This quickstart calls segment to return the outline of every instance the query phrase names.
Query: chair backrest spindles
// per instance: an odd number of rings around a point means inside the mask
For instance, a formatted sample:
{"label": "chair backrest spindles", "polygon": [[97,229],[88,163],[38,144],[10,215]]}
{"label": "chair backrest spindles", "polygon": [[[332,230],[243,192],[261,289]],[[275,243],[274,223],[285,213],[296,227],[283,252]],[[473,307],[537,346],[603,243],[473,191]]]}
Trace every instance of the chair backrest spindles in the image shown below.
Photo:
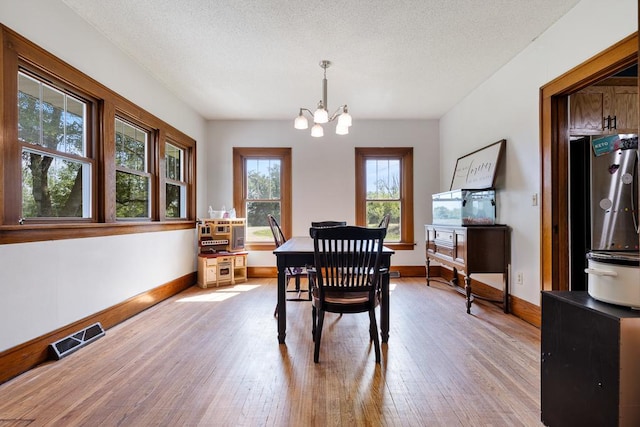
{"label": "chair backrest spindles", "polygon": [[286,240],[286,239],[277,220],[270,214],[267,214],[268,222],[272,233],[274,238],[274,242],[276,247],[280,247]]}
{"label": "chair backrest spindles", "polygon": [[378,285],[380,260],[383,241],[386,232],[386,228],[370,228],[355,226],[339,226],[328,228],[313,228],[309,231],[314,239],[314,249],[317,279],[319,289],[322,294],[324,287],[348,292],[368,290],[373,292]]}

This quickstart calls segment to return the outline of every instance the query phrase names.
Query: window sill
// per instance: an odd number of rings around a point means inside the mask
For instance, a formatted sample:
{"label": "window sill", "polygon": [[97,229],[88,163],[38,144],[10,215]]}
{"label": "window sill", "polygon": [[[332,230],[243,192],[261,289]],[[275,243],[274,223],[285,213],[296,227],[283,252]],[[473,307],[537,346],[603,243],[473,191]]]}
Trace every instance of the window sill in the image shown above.
{"label": "window sill", "polygon": [[400,242],[390,242],[388,243],[384,243],[384,246],[390,249],[395,250],[414,250],[416,246],[416,243]]}
{"label": "window sill", "polygon": [[273,243],[246,243],[245,246],[245,250],[250,251],[272,251],[276,249],[275,244]]}
{"label": "window sill", "polygon": [[185,220],[154,222],[129,222],[107,223],[68,223],[44,224],[12,225],[0,226],[0,244],[8,244],[70,239],[130,234],[187,229],[195,229],[195,221]]}

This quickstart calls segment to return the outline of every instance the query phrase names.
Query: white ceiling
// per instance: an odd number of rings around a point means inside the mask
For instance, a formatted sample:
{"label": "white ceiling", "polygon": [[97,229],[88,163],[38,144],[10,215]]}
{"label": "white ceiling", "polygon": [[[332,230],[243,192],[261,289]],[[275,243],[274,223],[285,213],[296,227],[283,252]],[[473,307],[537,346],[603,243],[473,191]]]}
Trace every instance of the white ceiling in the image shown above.
{"label": "white ceiling", "polygon": [[334,63],[327,71],[329,112],[346,103],[354,119],[438,118],[511,59],[576,4],[579,0],[321,0],[313,2],[275,0],[62,0],[70,7],[144,67],[166,86],[207,119],[293,119],[301,106],[313,110],[322,96],[322,71],[319,61],[326,58]]}

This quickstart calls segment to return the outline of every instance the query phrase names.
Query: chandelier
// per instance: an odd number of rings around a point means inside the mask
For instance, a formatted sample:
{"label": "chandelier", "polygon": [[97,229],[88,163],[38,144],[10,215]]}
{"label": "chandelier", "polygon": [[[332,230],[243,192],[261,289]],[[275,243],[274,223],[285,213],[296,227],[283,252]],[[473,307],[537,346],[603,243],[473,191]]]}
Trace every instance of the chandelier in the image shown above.
{"label": "chandelier", "polygon": [[337,118],[338,120],[336,127],[336,134],[340,135],[344,135],[348,134],[349,128],[352,124],[352,119],[348,111],[347,105],[341,105],[330,117],[327,110],[328,109],[327,98],[327,86],[326,69],[331,66],[331,62],[327,60],[322,60],[319,64],[324,71],[323,86],[323,97],[318,103],[317,109],[312,113],[308,108],[300,108],[299,113],[294,122],[294,129],[308,129],[308,121],[304,114],[306,112],[313,117],[314,124],[311,129],[311,137],[322,137],[324,134],[322,124],[330,122]]}

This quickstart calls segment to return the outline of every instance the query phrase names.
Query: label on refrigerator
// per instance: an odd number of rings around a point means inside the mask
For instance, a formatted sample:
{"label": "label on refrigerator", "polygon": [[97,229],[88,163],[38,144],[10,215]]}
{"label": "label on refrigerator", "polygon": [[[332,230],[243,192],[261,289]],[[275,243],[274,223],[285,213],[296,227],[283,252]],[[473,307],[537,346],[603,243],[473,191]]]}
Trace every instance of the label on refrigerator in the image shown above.
{"label": "label on refrigerator", "polygon": [[592,139],[592,146],[595,156],[600,156],[619,149],[620,145],[620,139],[618,135],[613,135],[600,138]]}
{"label": "label on refrigerator", "polygon": [[596,137],[592,139],[592,146],[595,156],[599,156],[621,149],[619,150],[638,149],[638,139],[637,135],[631,135],[623,134],[621,135],[613,135],[602,137]]}

